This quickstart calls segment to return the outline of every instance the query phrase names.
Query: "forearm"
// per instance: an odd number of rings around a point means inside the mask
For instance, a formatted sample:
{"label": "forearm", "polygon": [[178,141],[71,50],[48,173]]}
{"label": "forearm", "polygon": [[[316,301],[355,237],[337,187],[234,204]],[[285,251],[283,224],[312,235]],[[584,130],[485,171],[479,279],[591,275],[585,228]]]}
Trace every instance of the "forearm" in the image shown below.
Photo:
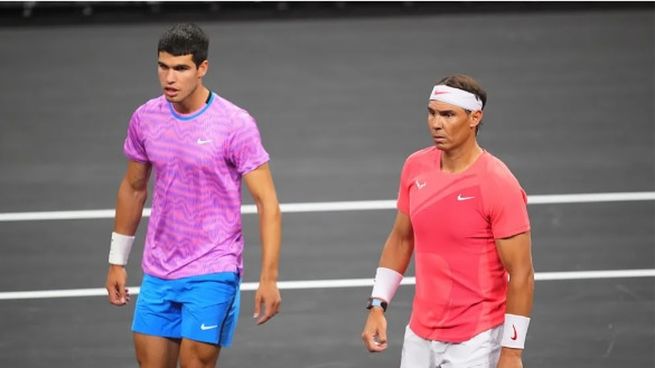
{"label": "forearm", "polygon": [[514,270],[510,274],[510,280],[508,284],[508,287],[506,303],[506,313],[529,317],[531,313],[533,304],[534,284],[534,270],[530,267],[520,271]]}
{"label": "forearm", "polygon": [[121,184],[118,192],[116,204],[116,211],[114,227],[114,232],[125,235],[133,235],[135,234],[140,221],[147,196],[147,191],[145,187],[137,189],[134,188],[124,179]]}
{"label": "forearm", "polygon": [[[532,267],[518,272],[515,269],[510,275],[510,280],[508,286],[506,305],[506,314],[505,329],[503,339],[503,346],[502,350],[501,361],[508,359],[520,359],[523,349],[523,342],[525,339],[527,331],[527,327],[533,304],[534,284],[534,273]],[[519,336],[520,333],[520,344],[515,341]],[[527,323],[523,328],[517,327]],[[511,324],[513,328],[510,331],[509,327]],[[509,340],[506,338],[511,334]],[[500,363],[499,367],[505,365]],[[518,324],[514,325],[515,321]]]}
{"label": "forearm", "polygon": [[372,303],[379,303],[382,308],[386,309],[385,303],[390,304],[401,282],[404,274],[410,262],[413,251],[413,232],[409,218],[405,215],[399,212],[393,227],[384,245],[377,270],[375,275],[373,288],[370,301]]}
{"label": "forearm", "polygon": [[260,235],[262,247],[262,252],[260,281],[277,281],[278,276],[279,260],[281,244],[281,213],[277,200],[270,200],[257,203],[260,222]]}
{"label": "forearm", "polygon": [[410,262],[413,251],[413,237],[409,236],[404,237],[397,234],[396,232],[392,231],[385,244],[379,262],[379,266],[391,269],[401,274],[404,274]]}

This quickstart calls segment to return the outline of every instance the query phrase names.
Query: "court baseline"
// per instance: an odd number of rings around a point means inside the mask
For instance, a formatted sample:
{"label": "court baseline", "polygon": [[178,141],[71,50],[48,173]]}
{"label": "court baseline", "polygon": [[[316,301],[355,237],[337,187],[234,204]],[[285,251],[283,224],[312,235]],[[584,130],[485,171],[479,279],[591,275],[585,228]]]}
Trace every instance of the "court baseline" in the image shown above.
{"label": "court baseline", "polygon": [[[528,205],[549,204],[586,203],[636,201],[650,201],[655,200],[655,192],[616,192],[612,193],[589,193],[569,194],[535,195],[528,196]],[[348,211],[377,210],[394,209],[396,205],[396,200],[371,200],[367,201],[346,201],[324,202],[290,203],[280,205],[282,213]],[[97,210],[52,211],[0,213],[0,222],[21,221],[60,220],[93,219],[114,218],[115,209],[101,209]],[[246,214],[256,214],[256,205],[243,205],[241,213]],[[143,217],[150,217],[151,209],[147,208],[143,210]]]}
{"label": "court baseline", "polygon": [[[655,277],[655,269],[636,269],[632,270],[605,270],[560,272],[535,272],[535,280],[540,281],[568,280],[647,277]],[[33,291],[0,292],[0,300],[37,299],[76,297],[105,296],[108,292],[102,288],[90,288],[84,289],[47,290]],[[359,279],[308,280],[300,281],[282,281],[278,282],[279,289],[295,290],[300,289],[352,288],[357,287],[371,287],[374,279],[366,278]],[[251,291],[257,289],[258,283],[250,282],[241,284],[241,291]],[[403,285],[415,285],[415,277],[405,277],[402,282]],[[128,287],[130,295],[137,295],[141,289],[136,286]]]}

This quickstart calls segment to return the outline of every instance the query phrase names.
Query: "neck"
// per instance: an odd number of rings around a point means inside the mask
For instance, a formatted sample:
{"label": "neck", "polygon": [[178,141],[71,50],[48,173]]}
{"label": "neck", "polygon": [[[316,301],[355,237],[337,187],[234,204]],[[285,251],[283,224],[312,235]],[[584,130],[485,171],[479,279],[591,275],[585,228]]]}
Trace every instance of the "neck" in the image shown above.
{"label": "neck", "polygon": [[181,102],[173,103],[173,106],[178,113],[186,114],[191,113],[202,108],[205,104],[211,92],[201,84],[190,94],[190,95]]}
{"label": "neck", "polygon": [[457,148],[447,151],[442,151],[441,158],[441,170],[450,173],[459,173],[468,169],[477,159],[483,152],[483,150],[478,144],[476,140],[472,140],[472,142]]}

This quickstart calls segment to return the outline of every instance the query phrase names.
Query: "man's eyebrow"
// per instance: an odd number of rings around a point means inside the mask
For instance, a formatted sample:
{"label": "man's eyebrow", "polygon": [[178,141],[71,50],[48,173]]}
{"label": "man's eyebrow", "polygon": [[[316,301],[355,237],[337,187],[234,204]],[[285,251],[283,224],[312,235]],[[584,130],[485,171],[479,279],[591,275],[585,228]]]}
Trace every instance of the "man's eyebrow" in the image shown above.
{"label": "man's eyebrow", "polygon": [[186,64],[181,64],[169,65],[161,61],[158,61],[158,65],[170,68],[179,69],[183,68],[186,69],[190,68],[190,66]]}
{"label": "man's eyebrow", "polygon": [[442,110],[430,107],[429,105],[427,108],[429,112],[433,113],[444,114],[450,113],[454,115],[455,111],[451,109],[442,109]]}

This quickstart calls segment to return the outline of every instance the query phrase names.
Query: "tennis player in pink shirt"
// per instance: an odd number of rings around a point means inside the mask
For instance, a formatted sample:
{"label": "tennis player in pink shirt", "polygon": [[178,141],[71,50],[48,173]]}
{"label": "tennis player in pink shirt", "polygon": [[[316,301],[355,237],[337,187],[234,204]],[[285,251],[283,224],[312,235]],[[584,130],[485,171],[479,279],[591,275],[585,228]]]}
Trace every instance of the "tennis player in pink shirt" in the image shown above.
{"label": "tennis player in pink shirt", "polygon": [[372,352],[384,351],[387,346],[386,320],[384,314],[402,280],[411,258],[415,254],[416,285],[411,316],[405,332],[401,362],[401,368],[467,367],[522,368],[522,355],[533,303],[534,273],[532,264],[530,226],[527,209],[527,196],[506,165],[478,144],[477,133],[483,117],[487,94],[476,80],[466,75],[453,75],[439,81],[429,96],[427,123],[435,145],[415,152],[407,158],[401,173],[397,205],[397,217],[383,249],[371,296],[367,307],[370,311],[362,335],[365,346]]}
{"label": "tennis player in pink shirt", "polygon": [[277,314],[281,300],[277,284],[281,231],[281,215],[274,185],[268,164],[269,156],[263,147],[256,123],[248,112],[206,88],[202,79],[208,71],[207,57],[209,41],[203,30],[193,24],[177,24],[163,34],[158,43],[158,74],[163,94],[141,105],[131,116],[123,149],[128,161],[127,170],[118,191],[114,229],[112,236],[106,285],[110,303],[124,306],[129,300],[125,267],[143,211],[151,170],[155,175],[151,215],[146,235],[142,265],[144,275],[135,309],[132,327],[137,359],[141,367],[187,367],[215,367],[221,348],[231,344],[239,313],[239,292],[242,273],[244,242],[241,219],[241,185],[244,181],[257,206],[260,222],[262,262],[259,284],[255,297],[255,317],[260,325]]}

